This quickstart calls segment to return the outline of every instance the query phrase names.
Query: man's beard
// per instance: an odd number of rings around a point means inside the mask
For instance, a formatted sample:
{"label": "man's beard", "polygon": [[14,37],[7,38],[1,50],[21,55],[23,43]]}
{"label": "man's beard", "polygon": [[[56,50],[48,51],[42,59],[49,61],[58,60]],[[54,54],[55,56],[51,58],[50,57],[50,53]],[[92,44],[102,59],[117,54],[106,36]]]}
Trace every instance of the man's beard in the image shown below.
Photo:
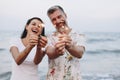
{"label": "man's beard", "polygon": [[55,25],[56,28],[58,32],[62,32],[60,33],[64,32],[67,26],[66,22],[65,21],[61,21],[61,22]]}

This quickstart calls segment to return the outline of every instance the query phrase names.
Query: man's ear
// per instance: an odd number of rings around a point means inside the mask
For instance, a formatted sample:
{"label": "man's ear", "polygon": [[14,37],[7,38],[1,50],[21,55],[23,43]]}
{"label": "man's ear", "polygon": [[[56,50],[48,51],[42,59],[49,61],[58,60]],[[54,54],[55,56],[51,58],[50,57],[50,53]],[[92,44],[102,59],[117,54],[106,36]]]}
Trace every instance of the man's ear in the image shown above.
{"label": "man's ear", "polygon": [[64,13],[66,18],[67,18],[67,14],[65,13]]}

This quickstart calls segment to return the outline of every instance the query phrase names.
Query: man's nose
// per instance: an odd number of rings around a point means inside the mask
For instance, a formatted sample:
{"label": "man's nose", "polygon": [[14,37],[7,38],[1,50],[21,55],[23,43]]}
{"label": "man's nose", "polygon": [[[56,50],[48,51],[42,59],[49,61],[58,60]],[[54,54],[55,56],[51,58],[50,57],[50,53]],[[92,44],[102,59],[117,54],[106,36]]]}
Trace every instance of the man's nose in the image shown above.
{"label": "man's nose", "polygon": [[56,19],[56,22],[59,23],[62,21],[60,19]]}

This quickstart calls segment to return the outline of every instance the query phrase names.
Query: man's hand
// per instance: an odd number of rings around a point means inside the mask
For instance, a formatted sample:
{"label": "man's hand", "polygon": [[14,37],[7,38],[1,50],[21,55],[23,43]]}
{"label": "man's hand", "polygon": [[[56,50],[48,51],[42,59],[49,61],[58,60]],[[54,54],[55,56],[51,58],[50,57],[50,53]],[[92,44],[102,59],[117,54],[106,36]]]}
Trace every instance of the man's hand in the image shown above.
{"label": "man's hand", "polygon": [[59,39],[60,41],[64,41],[65,43],[65,48],[70,48],[72,45],[72,40],[70,36],[65,34],[61,35],[60,34]]}
{"label": "man's hand", "polygon": [[34,46],[38,44],[38,36],[33,34],[30,34],[29,43],[30,46]]}
{"label": "man's hand", "polygon": [[64,54],[65,48],[65,42],[63,41],[58,41],[55,45],[55,49],[57,54],[62,55]]}

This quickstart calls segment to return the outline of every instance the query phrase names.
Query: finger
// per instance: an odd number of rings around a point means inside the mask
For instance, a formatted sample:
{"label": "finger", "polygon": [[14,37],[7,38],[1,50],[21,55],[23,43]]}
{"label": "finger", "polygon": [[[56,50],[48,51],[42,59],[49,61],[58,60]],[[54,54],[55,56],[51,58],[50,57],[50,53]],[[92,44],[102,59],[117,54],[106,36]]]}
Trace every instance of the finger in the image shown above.
{"label": "finger", "polygon": [[38,40],[42,43],[47,43],[47,39],[45,39],[47,38],[43,39]]}
{"label": "finger", "polygon": [[69,43],[66,43],[66,46],[71,46],[73,44]]}
{"label": "finger", "polygon": [[56,42],[56,44],[61,44],[66,42],[63,40]]}
{"label": "finger", "polygon": [[58,51],[63,51],[61,50],[65,49],[65,46],[62,46],[58,48]]}
{"label": "finger", "polygon": [[30,39],[32,40],[29,40],[30,43],[38,43],[38,40]]}
{"label": "finger", "polygon": [[45,47],[47,43],[46,41],[40,40],[39,43],[41,46]]}
{"label": "finger", "polygon": [[69,43],[73,41],[71,40],[73,39],[67,38],[63,41],[65,41],[65,43]]}
{"label": "finger", "polygon": [[35,38],[38,39],[38,36],[36,35],[30,35],[30,38],[35,39]]}
{"label": "finger", "polygon": [[65,43],[71,44],[72,42],[73,41],[66,40]]}
{"label": "finger", "polygon": [[59,55],[63,55],[65,50],[63,49],[59,51],[58,52]]}
{"label": "finger", "polygon": [[46,44],[48,42],[47,38],[43,36],[42,35],[40,39],[44,41]]}
{"label": "finger", "polygon": [[38,39],[37,38],[33,38],[28,40],[31,42],[38,42]]}
{"label": "finger", "polygon": [[56,43],[55,46],[57,48],[64,46],[65,46],[65,43]]}
{"label": "finger", "polygon": [[38,44],[36,43],[30,43],[30,45],[34,46]]}
{"label": "finger", "polygon": [[59,38],[59,41],[65,41],[65,40],[64,36],[63,38]]}
{"label": "finger", "polygon": [[59,35],[58,38],[62,38],[68,36],[66,35]]}
{"label": "finger", "polygon": [[67,36],[63,36],[65,37],[61,37],[60,36],[59,41],[63,41],[61,40],[65,41],[70,40],[71,41],[72,40],[71,37]]}
{"label": "finger", "polygon": [[42,47],[45,47],[47,45],[45,44],[40,43],[39,45]]}

